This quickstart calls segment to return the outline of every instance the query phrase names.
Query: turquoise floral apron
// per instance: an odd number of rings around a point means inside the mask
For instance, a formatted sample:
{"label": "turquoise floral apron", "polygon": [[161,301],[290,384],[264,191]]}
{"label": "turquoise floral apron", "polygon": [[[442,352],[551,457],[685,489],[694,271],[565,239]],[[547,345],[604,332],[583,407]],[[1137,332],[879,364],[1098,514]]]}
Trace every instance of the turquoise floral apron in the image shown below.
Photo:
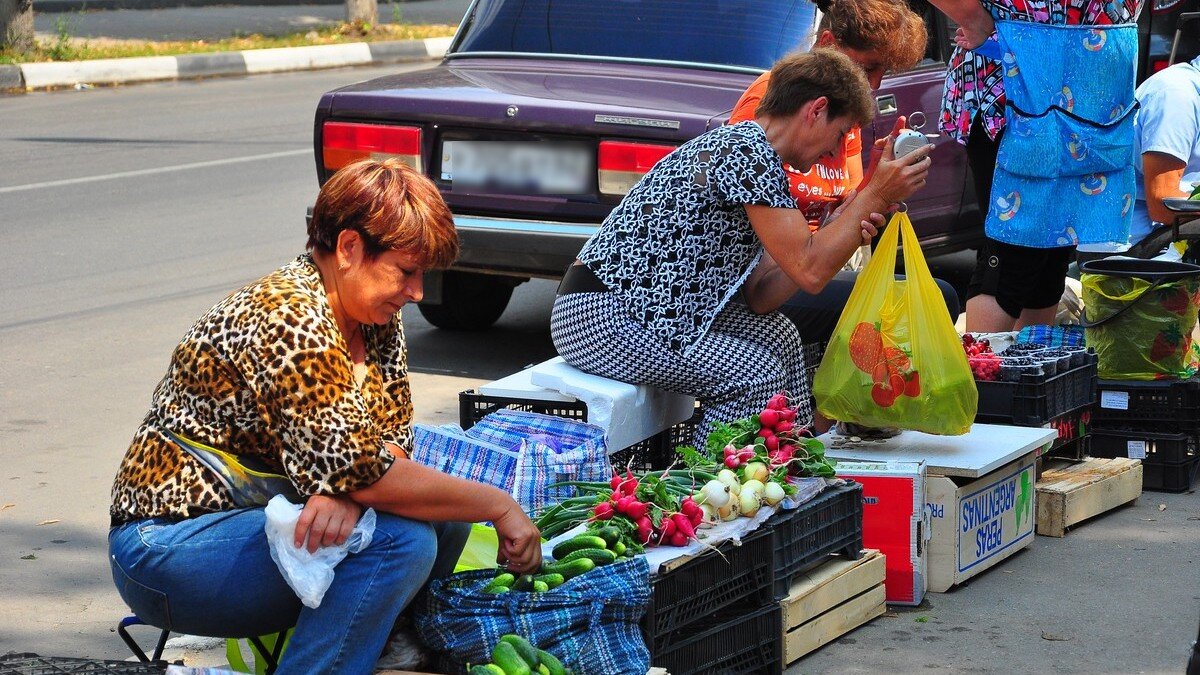
{"label": "turquoise floral apron", "polygon": [[1108,26],[1056,25],[997,20],[996,27],[1003,54],[1006,128],[999,147],[986,225],[989,238],[1020,246],[1043,248],[1123,241],[1127,240],[1135,191],[1133,135],[1135,65],[1137,60],[1136,24]]}

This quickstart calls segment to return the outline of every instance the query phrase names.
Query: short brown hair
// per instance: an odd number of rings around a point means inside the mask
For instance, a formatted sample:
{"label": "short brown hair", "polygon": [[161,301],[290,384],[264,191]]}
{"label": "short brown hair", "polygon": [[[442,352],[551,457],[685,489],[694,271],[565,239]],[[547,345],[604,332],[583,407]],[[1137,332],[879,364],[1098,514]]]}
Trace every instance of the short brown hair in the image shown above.
{"label": "short brown hair", "polygon": [[863,70],[844,54],[830,48],[818,48],[806,53],[794,53],[781,58],[772,68],[767,90],[756,110],[756,115],[782,117],[793,114],[807,103],[823,96],[829,100],[829,113],[831,117],[849,116],[853,122],[861,126],[870,123],[874,116],[875,108],[869,85]]}
{"label": "short brown hair", "polygon": [[392,159],[380,161],[367,159],[352,163],[342,168],[323,185],[317,198],[308,227],[308,249],[328,253],[334,250],[341,231],[350,229],[358,232],[365,242],[365,253],[371,260],[387,250],[401,250],[419,257],[423,268],[444,269],[454,261],[459,251],[459,242],[451,213],[434,184],[430,180],[407,165]]}
{"label": "short brown hair", "polygon": [[901,72],[911,69],[924,58],[928,38],[925,24],[921,17],[910,8],[905,0],[818,0],[817,5],[823,14],[818,30],[828,30],[840,45],[860,51],[869,51],[878,55],[881,65],[889,72]]}

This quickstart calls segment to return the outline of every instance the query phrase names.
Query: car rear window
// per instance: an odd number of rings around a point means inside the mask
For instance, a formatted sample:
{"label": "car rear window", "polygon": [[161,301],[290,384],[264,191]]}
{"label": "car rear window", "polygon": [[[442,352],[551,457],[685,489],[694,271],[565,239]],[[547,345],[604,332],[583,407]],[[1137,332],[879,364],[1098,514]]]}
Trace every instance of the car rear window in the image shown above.
{"label": "car rear window", "polygon": [[770,1],[758,0],[478,0],[454,53],[491,52],[644,59],[766,69],[782,55],[798,48],[808,48],[812,42],[817,12],[811,0]]}

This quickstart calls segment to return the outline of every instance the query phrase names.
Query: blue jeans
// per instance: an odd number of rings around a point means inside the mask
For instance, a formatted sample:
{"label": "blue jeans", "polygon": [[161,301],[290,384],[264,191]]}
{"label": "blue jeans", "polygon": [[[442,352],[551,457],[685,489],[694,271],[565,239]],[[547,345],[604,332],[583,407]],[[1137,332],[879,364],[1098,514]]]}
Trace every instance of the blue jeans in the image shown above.
{"label": "blue jeans", "polygon": [[127,523],[109,530],[109,551],[113,577],[122,598],[145,623],[183,633],[228,638],[264,635],[296,626],[277,673],[371,673],[399,614],[432,577],[451,573],[471,529],[465,523],[425,523],[379,512],[372,544],[361,552],[349,555],[336,567],[334,580],[317,609],[304,607],[282,577],[270,555],[264,530],[265,516],[262,508],[246,508],[177,521],[158,517]]}

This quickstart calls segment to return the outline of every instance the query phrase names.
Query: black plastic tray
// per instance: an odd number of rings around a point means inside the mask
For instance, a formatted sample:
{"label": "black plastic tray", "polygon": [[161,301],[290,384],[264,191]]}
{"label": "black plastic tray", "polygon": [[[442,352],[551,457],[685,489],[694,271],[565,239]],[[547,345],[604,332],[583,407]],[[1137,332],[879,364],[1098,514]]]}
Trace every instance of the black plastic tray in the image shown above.
{"label": "black plastic tray", "polygon": [[84,658],[58,657],[45,657],[30,653],[14,653],[0,656],[0,675],[57,675],[61,674],[84,675],[163,675],[168,664],[164,662],[147,663],[88,659]]}
{"label": "black plastic tray", "polygon": [[751,608],[773,604],[773,539],[767,536],[745,538],[740,546],[727,542],[666,573],[652,577],[653,588],[649,605],[641,625],[646,644],[654,654],[696,633],[700,626],[716,617],[724,616],[729,607],[739,613]]}
{"label": "black plastic tray", "polygon": [[651,665],[663,668],[673,675],[755,673],[777,674],[782,672],[782,614],[778,604],[773,603],[760,609],[748,612],[736,607],[720,615],[697,621],[678,639],[651,648]]}
{"label": "black plastic tray", "polygon": [[1051,376],[1025,375],[1019,382],[985,381],[976,381],[979,396],[976,421],[1021,426],[1042,426],[1057,418],[1089,406],[1097,400],[1097,356],[1092,352],[1088,352],[1085,364]]}
{"label": "black plastic tray", "polygon": [[800,574],[827,561],[830,555],[841,554],[850,559],[861,558],[863,510],[861,484],[853,483],[849,485],[828,489],[797,509],[778,513],[768,520],[755,536],[771,538],[773,551],[774,595],[777,599],[786,596],[793,580]]}
{"label": "black plastic tray", "polygon": [[1178,464],[1143,464],[1143,488],[1147,490],[1178,493],[1188,491],[1195,485],[1200,467],[1200,461],[1191,461]]}

